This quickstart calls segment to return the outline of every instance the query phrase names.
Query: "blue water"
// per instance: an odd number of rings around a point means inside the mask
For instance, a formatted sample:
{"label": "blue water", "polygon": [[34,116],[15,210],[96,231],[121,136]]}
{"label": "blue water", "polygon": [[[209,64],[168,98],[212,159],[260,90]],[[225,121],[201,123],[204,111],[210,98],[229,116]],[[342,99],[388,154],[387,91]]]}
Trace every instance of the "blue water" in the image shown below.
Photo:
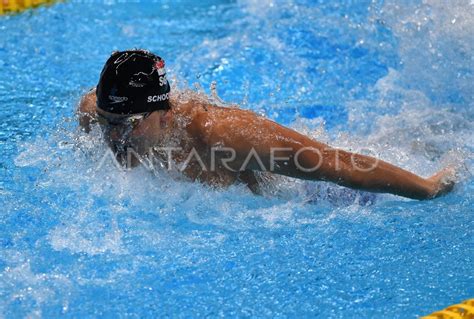
{"label": "blue water", "polygon": [[[0,17],[0,309],[0,317],[203,317],[414,318],[474,296],[473,261],[474,155],[474,6],[471,1],[385,1],[275,1],[253,0],[231,1],[162,1],[151,3],[70,1],[13,16]],[[265,196],[255,196],[239,184],[223,191],[177,179],[159,171],[152,173],[144,169],[122,172],[107,161],[98,169],[105,148],[96,129],[90,136],[78,131],[73,109],[82,93],[96,84],[102,65],[112,50],[143,47],[164,56],[174,87],[191,88],[208,93],[214,80],[220,99],[253,110],[332,145],[370,153],[427,177],[450,162],[461,166],[462,178],[451,195],[423,203],[389,195],[371,196],[324,183],[307,183],[281,178],[271,184]]]}

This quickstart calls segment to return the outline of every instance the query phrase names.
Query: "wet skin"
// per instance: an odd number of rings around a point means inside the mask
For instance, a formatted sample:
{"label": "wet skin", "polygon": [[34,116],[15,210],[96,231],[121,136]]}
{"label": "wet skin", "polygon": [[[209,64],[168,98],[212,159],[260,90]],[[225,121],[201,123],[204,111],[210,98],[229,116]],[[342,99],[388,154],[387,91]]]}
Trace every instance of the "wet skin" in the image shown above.
{"label": "wet skin", "polygon": [[[172,97],[170,101],[172,107],[170,111],[155,111],[137,125],[130,134],[134,149],[143,156],[153,148],[168,147],[176,147],[181,149],[173,151],[172,158],[176,163],[188,163],[182,173],[193,179],[212,185],[227,186],[240,180],[246,183],[253,191],[258,193],[258,186],[253,171],[263,171],[308,180],[320,180],[333,182],[348,187],[373,192],[390,193],[418,200],[435,198],[450,191],[454,184],[454,170],[448,167],[429,178],[423,178],[403,169],[378,159],[333,148],[247,110],[234,107],[221,107],[212,105],[198,98],[190,98],[184,101]],[[84,130],[89,131],[91,122],[97,117],[97,111],[107,118],[115,116],[96,108],[95,90],[84,95],[79,104],[79,121]],[[194,149],[196,154],[189,159],[189,154]],[[163,152],[157,152],[157,156],[164,156]],[[235,150],[234,156],[227,148]]]}

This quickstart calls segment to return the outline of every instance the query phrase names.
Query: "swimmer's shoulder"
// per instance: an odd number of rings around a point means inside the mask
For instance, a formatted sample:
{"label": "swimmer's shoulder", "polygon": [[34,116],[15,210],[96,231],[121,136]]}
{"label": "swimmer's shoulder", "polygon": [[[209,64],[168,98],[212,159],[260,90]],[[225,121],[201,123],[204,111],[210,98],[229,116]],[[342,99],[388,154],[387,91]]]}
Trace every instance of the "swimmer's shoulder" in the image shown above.
{"label": "swimmer's shoulder", "polygon": [[80,126],[87,132],[89,132],[91,123],[95,120],[96,116],[96,94],[95,87],[88,92],[84,95],[83,95],[78,104],[77,111]]}
{"label": "swimmer's shoulder", "polygon": [[78,112],[86,114],[95,114],[96,112],[96,90],[97,89],[93,88],[83,95],[79,103],[78,108]]}
{"label": "swimmer's shoulder", "polygon": [[178,98],[174,97],[170,98],[170,102],[172,106],[172,110],[175,116],[182,118],[184,122],[194,126],[200,126],[200,125],[208,122],[212,117],[215,112],[217,107],[203,98],[195,94],[190,95],[183,98]]}
{"label": "swimmer's shoulder", "polygon": [[180,96],[175,95],[170,98],[174,115],[178,118],[182,119],[181,123],[185,123],[188,130],[194,137],[201,136],[206,140],[211,136],[217,136],[225,134],[236,129],[240,130],[249,124],[253,125],[257,125],[258,119],[262,117],[250,110],[242,109],[236,105],[216,105],[201,95],[191,92],[190,94],[186,94],[183,99],[183,94]]}

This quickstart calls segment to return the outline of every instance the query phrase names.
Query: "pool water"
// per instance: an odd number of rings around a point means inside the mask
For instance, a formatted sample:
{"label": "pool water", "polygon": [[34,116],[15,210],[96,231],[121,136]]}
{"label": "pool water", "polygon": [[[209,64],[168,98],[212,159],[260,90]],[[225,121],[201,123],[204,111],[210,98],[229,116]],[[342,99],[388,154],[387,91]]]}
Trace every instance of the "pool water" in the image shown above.
{"label": "pool water", "polygon": [[[430,0],[418,1],[278,1],[256,0],[222,1],[167,1],[131,3],[113,1],[69,1],[16,15],[0,17],[0,309],[0,317],[224,317],[415,318],[474,296],[473,262],[474,254],[474,177],[474,2]],[[100,162],[106,149],[96,128],[90,136],[78,130],[74,109],[81,95],[96,84],[103,64],[113,50],[144,47],[164,57],[175,88],[190,88],[210,94],[214,82],[219,99],[257,112],[332,145],[375,155],[426,177],[450,162],[460,166],[461,178],[453,193],[425,203],[382,194],[371,195],[324,183],[307,183],[279,177],[264,196],[256,196],[240,185],[218,190],[170,176],[166,172],[138,169],[124,173],[108,161]]]}

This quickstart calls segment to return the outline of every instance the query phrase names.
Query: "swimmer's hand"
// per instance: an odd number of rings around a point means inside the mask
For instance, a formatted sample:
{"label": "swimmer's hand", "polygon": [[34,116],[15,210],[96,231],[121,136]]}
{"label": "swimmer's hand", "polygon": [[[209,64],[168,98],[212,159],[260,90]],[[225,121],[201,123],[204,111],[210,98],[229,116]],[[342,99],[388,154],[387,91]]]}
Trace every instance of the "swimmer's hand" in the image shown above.
{"label": "swimmer's hand", "polygon": [[431,198],[434,198],[442,196],[448,193],[453,189],[456,182],[457,176],[457,172],[455,166],[450,165],[427,179],[432,183],[432,193]]}

